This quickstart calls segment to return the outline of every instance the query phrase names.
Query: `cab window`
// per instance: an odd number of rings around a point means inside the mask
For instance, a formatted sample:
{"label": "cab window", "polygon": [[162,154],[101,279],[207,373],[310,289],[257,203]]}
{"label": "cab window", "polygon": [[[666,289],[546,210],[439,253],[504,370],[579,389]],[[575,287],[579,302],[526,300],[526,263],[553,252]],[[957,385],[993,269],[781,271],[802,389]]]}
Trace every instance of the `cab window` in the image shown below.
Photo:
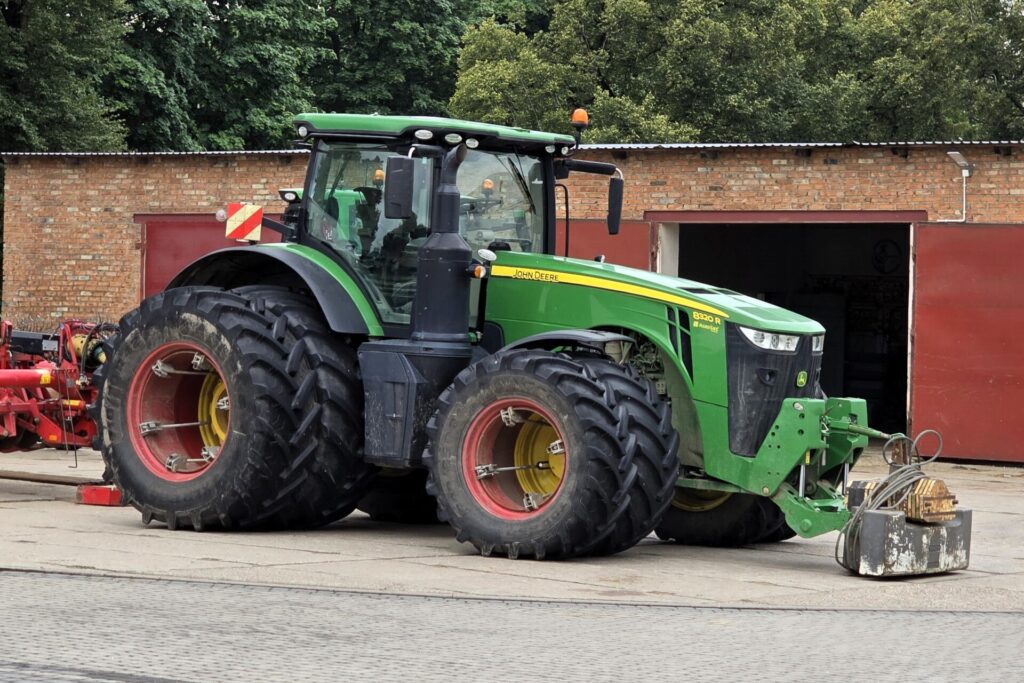
{"label": "cab window", "polygon": [[401,324],[409,323],[415,284],[417,250],[429,233],[432,162],[428,159],[418,159],[414,171],[414,215],[406,219],[388,219],[382,215],[386,159],[400,153],[382,145],[320,142],[307,204],[307,233],[342,256],[361,280],[373,299],[383,322]]}

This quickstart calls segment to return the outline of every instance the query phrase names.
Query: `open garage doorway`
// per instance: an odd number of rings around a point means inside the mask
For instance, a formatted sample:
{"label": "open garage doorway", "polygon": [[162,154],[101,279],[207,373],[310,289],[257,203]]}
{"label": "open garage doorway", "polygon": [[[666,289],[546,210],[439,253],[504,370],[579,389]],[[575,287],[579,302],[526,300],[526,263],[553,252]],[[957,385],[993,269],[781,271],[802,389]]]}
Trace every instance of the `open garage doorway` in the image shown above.
{"label": "open garage doorway", "polygon": [[696,224],[678,224],[678,276],[728,288],[776,304],[819,321],[827,328],[821,385],[827,395],[863,397],[868,401],[870,425],[885,431],[905,431],[907,425],[908,327],[910,228],[908,223],[848,223]]}

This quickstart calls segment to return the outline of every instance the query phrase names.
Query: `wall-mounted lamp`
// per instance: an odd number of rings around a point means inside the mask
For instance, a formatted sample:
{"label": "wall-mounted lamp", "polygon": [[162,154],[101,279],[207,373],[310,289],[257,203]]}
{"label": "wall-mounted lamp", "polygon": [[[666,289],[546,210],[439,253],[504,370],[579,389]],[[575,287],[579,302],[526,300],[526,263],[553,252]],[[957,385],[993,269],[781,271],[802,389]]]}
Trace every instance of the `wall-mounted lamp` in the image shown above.
{"label": "wall-mounted lamp", "polygon": [[962,184],[962,207],[960,213],[960,217],[956,219],[938,219],[938,222],[957,222],[962,223],[966,222],[967,216],[967,180],[975,169],[975,165],[967,160],[962,153],[956,150],[947,150],[948,157],[960,168]]}
{"label": "wall-mounted lamp", "polygon": [[958,150],[951,150],[946,153],[952,161],[961,169],[962,176],[969,177],[975,168],[974,164],[970,163]]}

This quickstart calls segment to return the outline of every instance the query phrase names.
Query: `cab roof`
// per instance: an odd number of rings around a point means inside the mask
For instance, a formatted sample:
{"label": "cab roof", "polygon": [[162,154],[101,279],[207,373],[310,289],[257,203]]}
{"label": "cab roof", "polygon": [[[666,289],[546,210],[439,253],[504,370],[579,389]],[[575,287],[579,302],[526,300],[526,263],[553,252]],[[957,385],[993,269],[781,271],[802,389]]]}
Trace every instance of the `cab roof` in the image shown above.
{"label": "cab roof", "polygon": [[295,127],[305,126],[310,134],[342,135],[346,134],[363,135],[403,136],[418,130],[427,130],[439,137],[449,133],[460,133],[465,137],[472,136],[494,138],[506,142],[546,145],[550,144],[574,146],[576,142],[571,136],[492,124],[439,117],[409,116],[387,116],[372,114],[305,113],[295,117],[294,122]]}

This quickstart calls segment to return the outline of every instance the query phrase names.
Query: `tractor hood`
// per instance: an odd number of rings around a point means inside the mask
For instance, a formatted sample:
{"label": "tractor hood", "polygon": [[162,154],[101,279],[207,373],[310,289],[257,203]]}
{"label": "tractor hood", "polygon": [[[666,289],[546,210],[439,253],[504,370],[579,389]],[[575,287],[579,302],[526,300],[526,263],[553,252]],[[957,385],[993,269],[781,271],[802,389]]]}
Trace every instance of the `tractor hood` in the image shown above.
{"label": "tractor hood", "polygon": [[687,309],[721,317],[731,322],[758,329],[775,332],[797,334],[821,334],[826,331],[818,322],[774,305],[727,289],[632,268],[587,260],[505,251],[500,251],[491,267],[491,276],[549,282],[569,286],[583,286],[661,301]]}

